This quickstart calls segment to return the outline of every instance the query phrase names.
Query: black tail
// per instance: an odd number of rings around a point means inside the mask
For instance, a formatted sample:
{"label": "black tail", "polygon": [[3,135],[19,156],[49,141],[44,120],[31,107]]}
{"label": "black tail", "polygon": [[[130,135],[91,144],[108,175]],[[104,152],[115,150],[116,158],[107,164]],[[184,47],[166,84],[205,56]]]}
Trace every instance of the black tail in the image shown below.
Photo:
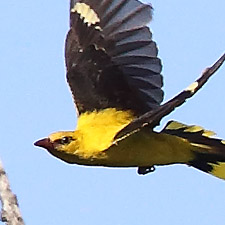
{"label": "black tail", "polygon": [[212,138],[215,133],[211,131],[203,129],[202,127],[193,125],[194,126],[188,126],[184,124],[174,121],[170,121],[166,126],[162,132],[172,135],[178,136],[182,138],[187,139],[193,147],[193,151],[194,155],[193,159],[187,163],[187,164],[207,173],[209,173],[222,179],[225,179],[225,141],[220,139]]}

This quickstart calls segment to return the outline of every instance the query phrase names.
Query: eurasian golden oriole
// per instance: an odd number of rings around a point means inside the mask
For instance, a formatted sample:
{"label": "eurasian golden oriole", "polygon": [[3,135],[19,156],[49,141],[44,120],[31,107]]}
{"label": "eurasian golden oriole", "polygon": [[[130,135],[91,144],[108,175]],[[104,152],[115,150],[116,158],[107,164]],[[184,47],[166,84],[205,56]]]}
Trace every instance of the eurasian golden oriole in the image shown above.
{"label": "eurasian golden oriole", "polygon": [[195,94],[222,63],[225,59],[225,54],[220,58],[214,66],[206,70],[201,77],[186,89],[169,101],[161,105],[163,98],[163,81],[161,73],[162,68],[161,61],[157,56],[158,52],[156,44],[152,39],[152,35],[147,25],[152,17],[152,7],[137,0],[71,0],[70,7],[70,29],[67,35],[65,47],[65,54],[67,73],[67,79],[77,107],[78,115],[77,127],[75,131],[65,131],[53,133],[47,138],[37,141],[34,145],[46,148],[49,153],[66,162],[84,165],[115,167],[138,167],[138,174],[144,174],[154,171],[155,165],[184,164],[191,166],[221,178],[225,180],[225,141],[213,138],[214,133],[199,126],[190,126],[171,120],[160,133],[153,130],[163,117],[185,102],[185,100]]}

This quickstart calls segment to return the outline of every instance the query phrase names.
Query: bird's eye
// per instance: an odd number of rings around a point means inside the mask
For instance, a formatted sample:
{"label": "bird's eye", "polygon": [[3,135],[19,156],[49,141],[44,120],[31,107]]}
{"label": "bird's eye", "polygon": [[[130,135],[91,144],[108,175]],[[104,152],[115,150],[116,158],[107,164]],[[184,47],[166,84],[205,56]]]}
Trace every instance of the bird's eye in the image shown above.
{"label": "bird's eye", "polygon": [[71,139],[71,137],[64,137],[60,140],[61,144],[66,144],[70,143]]}

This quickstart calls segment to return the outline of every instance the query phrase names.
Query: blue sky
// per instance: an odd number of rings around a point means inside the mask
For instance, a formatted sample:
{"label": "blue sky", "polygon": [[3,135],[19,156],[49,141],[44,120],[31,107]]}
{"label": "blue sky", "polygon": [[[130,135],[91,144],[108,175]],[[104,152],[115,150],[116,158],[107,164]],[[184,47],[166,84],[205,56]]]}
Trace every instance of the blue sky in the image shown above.
{"label": "blue sky", "polygon": [[[155,172],[146,176],[138,176],[135,169],[115,169],[97,168],[68,165],[51,156],[45,151],[33,146],[33,142],[56,130],[69,130],[74,129],[76,122],[75,111],[72,98],[65,80],[64,52],[64,41],[68,26],[68,1],[40,1],[20,0],[19,2],[11,1],[0,1],[0,75],[1,79],[0,90],[0,133],[1,137],[0,148],[0,156],[8,173],[12,188],[18,197],[22,214],[27,224],[32,225],[44,224],[49,225],[63,224],[90,225],[96,224],[101,225],[147,225],[151,224],[158,225],[195,225],[202,224],[206,225],[221,224],[225,221],[225,182],[221,180],[188,167],[179,165],[163,167],[157,167]],[[191,0],[187,1],[173,0],[151,0],[154,7],[154,19],[150,26],[153,32],[153,36],[159,47],[159,54],[163,61],[165,101],[186,87],[198,77],[203,69],[211,64],[225,52],[225,0],[208,1]],[[190,124],[197,124],[217,132],[218,136],[225,138],[224,120],[225,110],[225,66],[224,65],[209,82],[195,97],[162,121],[161,128],[168,120],[173,119]]]}

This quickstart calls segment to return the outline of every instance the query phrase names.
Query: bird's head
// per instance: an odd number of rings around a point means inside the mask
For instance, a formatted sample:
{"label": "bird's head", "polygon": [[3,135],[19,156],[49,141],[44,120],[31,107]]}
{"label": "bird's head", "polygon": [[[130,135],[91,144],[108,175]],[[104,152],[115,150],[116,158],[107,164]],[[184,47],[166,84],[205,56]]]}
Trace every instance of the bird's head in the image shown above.
{"label": "bird's head", "polygon": [[73,163],[74,159],[72,158],[76,157],[76,153],[77,149],[79,152],[81,135],[78,131],[61,131],[63,132],[59,132],[53,133],[46,138],[38,140],[33,144],[36,146],[45,148],[47,151],[58,158],[70,163]]}

